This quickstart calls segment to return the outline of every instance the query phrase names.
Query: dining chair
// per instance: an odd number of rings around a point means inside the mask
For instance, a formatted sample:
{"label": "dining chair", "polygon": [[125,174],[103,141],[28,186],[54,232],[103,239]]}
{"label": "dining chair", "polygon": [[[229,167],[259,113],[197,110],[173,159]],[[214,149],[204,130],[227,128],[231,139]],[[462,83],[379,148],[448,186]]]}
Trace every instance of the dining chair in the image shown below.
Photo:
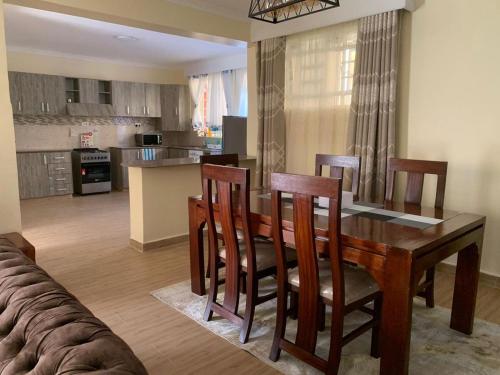
{"label": "dining chair", "polygon": [[[447,170],[448,163],[439,161],[431,161],[391,158],[388,163],[386,190],[386,194],[385,198],[386,202],[394,202],[396,173],[400,172],[407,172],[407,180],[404,203],[421,206],[423,192],[424,178],[426,174],[437,175],[437,185],[435,201],[435,208],[443,210],[445,193]],[[435,266],[426,271],[425,280],[418,285],[417,294],[426,299],[426,307],[433,308],[435,304],[434,300]]]}
{"label": "dining chair", "polygon": [[[250,333],[256,306],[276,297],[276,291],[262,296],[258,296],[258,280],[276,273],[276,256],[272,242],[265,242],[255,241],[250,223],[250,169],[205,164],[201,166],[203,186],[203,201],[205,206],[208,229],[210,269],[210,289],[204,317],[207,321],[211,320],[214,312],[240,326],[240,343],[247,343]],[[241,284],[242,278],[246,279],[246,302],[245,311],[243,317],[238,313]],[[224,242],[223,246],[219,246],[218,237],[215,224],[216,217],[220,220]],[[236,221],[242,224],[243,241],[238,241],[236,234]],[[220,285],[224,285],[224,294],[222,304],[217,301],[218,290]],[[288,250],[290,268],[295,265],[293,250]],[[219,270],[221,266],[225,268],[224,283],[219,282]],[[213,184],[216,185],[218,200],[213,199]],[[232,188],[239,186],[238,191]]]}
{"label": "dining chair", "polygon": [[[313,176],[307,176],[273,173],[271,178],[272,230],[277,260],[277,284],[278,288],[277,317],[274,338],[270,355],[271,360],[278,361],[282,349],[326,374],[337,374],[340,362],[342,347],[366,331],[372,329],[371,355],[375,357],[379,356],[379,347],[378,343],[382,295],[375,280],[363,268],[352,268],[343,262],[341,238],[341,215],[342,179]],[[329,258],[325,260],[318,257],[314,227],[314,198],[318,196],[329,198],[328,244]],[[293,204],[293,223],[298,267],[288,270],[283,230],[282,201],[282,193],[291,193]],[[323,303],[332,307],[329,356],[326,360],[316,355],[316,347]],[[285,337],[287,322],[287,296],[290,291],[298,292],[297,330],[294,342]],[[358,309],[370,315],[372,319],[344,336],[343,334],[344,316]],[[373,309],[365,306],[374,301]]]}
{"label": "dining chair", "polygon": [[323,154],[316,154],[315,169],[315,176],[322,176],[323,166],[330,166],[330,177],[339,178],[344,178],[344,169],[352,169],[352,179],[351,190],[354,196],[354,200],[358,200],[360,172],[360,157],[354,156],[342,156]]}
{"label": "dining chair", "polygon": [[[228,166],[239,167],[239,158],[238,154],[222,154],[218,155],[200,155],[200,164],[210,164],[224,166]],[[222,239],[222,231],[220,223],[216,223],[216,228],[220,239]],[[237,230],[237,234],[238,240],[243,240],[243,233],[239,230]]]}
{"label": "dining chair", "polygon": [[[218,155],[200,155],[200,164],[210,164],[224,166],[230,166],[239,167],[239,154],[222,154]],[[219,239],[223,241],[222,229],[220,223],[216,222],[216,229]],[[237,229],[236,234],[239,241],[243,241],[243,234],[241,230]],[[210,276],[210,260],[208,260],[206,275],[208,279]],[[245,291],[246,288],[243,280],[242,290]]]}

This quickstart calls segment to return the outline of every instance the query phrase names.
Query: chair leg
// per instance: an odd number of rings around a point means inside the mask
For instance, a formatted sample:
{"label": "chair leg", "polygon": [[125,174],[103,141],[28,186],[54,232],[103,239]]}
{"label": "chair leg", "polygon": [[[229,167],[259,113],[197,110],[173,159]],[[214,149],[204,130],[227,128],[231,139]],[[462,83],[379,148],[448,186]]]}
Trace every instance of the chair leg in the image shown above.
{"label": "chair leg", "polygon": [[209,261],[211,277],[210,278],[210,285],[209,294],[206,307],[204,314],[204,320],[209,322],[212,318],[213,314],[212,305],[216,302],[218,290],[219,282],[219,273],[217,267],[216,262]]}
{"label": "chair leg", "polygon": [[298,316],[298,305],[299,293],[294,291],[291,291],[290,294],[290,318],[296,320]]}
{"label": "chair leg", "polygon": [[342,335],[343,319],[335,319],[341,322],[333,321],[334,317],[332,320],[332,327],[330,344],[330,348],[328,362],[328,367],[325,375],[337,375],[340,366],[342,347]]}
{"label": "chair leg", "polygon": [[426,282],[430,282],[430,285],[426,288],[425,292],[426,306],[429,308],[434,308],[435,304],[434,295],[434,289],[435,271],[435,267],[432,267],[426,271]]}
{"label": "chair leg", "polygon": [[382,297],[380,297],[375,299],[374,304],[374,319],[376,323],[372,329],[371,352],[371,356],[375,358],[380,358],[380,337],[381,321],[382,301]]}
{"label": "chair leg", "polygon": [[320,302],[319,301],[320,305],[318,311],[318,330],[322,333],[325,329],[326,309],[326,305],[324,303]]}
{"label": "chair leg", "polygon": [[247,274],[246,277],[246,291],[247,293],[245,313],[243,324],[240,331],[240,341],[243,345],[248,342],[249,337],[253,321],[255,309],[258,293],[258,283],[255,277],[251,275]]}
{"label": "chair leg", "polygon": [[[274,337],[269,359],[275,362],[280,358],[281,351],[280,344],[281,341],[284,337],[286,329],[287,317],[287,297],[288,293],[286,284],[282,285],[278,284],[277,307],[277,315],[276,320]],[[292,292],[292,299],[294,295],[294,292]]]}
{"label": "chair leg", "polygon": [[246,279],[247,281],[246,275],[243,274],[240,279],[240,291],[242,294],[246,294],[247,292],[247,286]]}

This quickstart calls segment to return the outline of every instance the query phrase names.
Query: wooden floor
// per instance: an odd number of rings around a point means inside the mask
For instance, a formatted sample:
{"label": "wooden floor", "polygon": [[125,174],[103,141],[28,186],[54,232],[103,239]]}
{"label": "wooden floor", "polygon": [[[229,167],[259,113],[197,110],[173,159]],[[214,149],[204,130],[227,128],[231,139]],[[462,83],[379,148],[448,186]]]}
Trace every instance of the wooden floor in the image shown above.
{"label": "wooden floor", "polygon": [[[248,354],[209,332],[188,318],[154,299],[148,294],[153,290],[188,279],[189,275],[188,247],[186,243],[142,254],[128,248],[129,221],[128,193],[114,193],[84,197],[61,197],[22,201],[23,235],[37,247],[37,262],[59,282],[72,292],[101,319],[129,344],[151,374],[276,374],[274,370]],[[480,285],[477,317],[500,324],[500,290]],[[453,276],[438,272],[437,283],[437,303],[448,308],[451,304],[453,285]]]}

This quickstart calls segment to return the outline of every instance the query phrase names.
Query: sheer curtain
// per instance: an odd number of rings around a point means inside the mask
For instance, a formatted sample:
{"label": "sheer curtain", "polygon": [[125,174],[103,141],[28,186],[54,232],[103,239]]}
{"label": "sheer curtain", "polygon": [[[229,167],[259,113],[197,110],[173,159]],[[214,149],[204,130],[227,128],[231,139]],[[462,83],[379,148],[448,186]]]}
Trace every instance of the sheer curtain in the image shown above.
{"label": "sheer curtain", "polygon": [[286,156],[286,170],[291,173],[314,174],[315,153],[345,154],[345,148],[347,133],[356,48],[357,30],[357,21],[342,24],[298,34],[287,37],[286,47],[285,80]]}
{"label": "sheer curtain", "polygon": [[227,115],[227,106],[224,94],[224,90],[222,78],[222,73],[223,72],[208,74],[208,93],[207,120],[207,126],[218,126],[222,125],[222,117]]}
{"label": "sheer curtain", "polygon": [[208,80],[206,75],[202,76],[194,76],[189,78],[189,86],[194,105],[193,120],[192,120],[194,128],[202,128],[204,121],[203,96],[206,90]]}
{"label": "sheer curtain", "polygon": [[234,70],[226,71],[222,73],[224,90],[229,116],[241,116],[246,117],[248,113],[248,100],[247,77],[247,69],[236,69]]}

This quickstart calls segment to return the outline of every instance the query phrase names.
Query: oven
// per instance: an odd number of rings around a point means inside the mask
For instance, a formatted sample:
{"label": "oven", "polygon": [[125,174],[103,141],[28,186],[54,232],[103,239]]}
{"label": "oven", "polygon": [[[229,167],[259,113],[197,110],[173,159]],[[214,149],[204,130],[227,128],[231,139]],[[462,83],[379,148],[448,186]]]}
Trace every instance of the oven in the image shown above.
{"label": "oven", "polygon": [[109,152],[96,149],[77,149],[72,152],[72,160],[74,187],[75,194],[85,195],[90,194],[111,192],[111,169],[110,156]]}
{"label": "oven", "polygon": [[101,163],[82,163],[80,169],[82,184],[91,184],[105,182],[111,182],[110,166],[110,162],[103,162]]}

